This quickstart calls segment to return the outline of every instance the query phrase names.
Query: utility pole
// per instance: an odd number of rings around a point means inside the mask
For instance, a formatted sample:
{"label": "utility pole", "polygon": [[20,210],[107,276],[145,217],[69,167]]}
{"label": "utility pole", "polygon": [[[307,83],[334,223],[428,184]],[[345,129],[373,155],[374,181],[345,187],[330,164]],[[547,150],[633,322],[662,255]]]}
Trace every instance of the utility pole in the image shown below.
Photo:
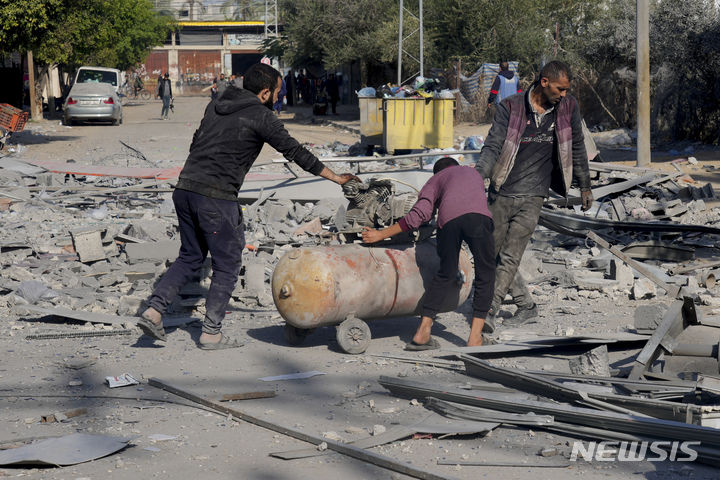
{"label": "utility pole", "polygon": [[264,34],[264,38],[274,37],[278,37],[278,15],[277,0],[265,0]]}
{"label": "utility pole", "polygon": [[32,50],[28,51],[27,56],[29,80],[30,111],[31,117],[34,120],[38,120],[42,119],[42,110],[38,108],[37,95],[37,91],[35,83],[35,70]]}
{"label": "utility pole", "polygon": [[649,0],[636,0],[637,10],[636,18],[637,22],[636,32],[637,60],[636,58],[637,81],[637,159],[636,164],[641,167],[650,165],[651,158],[650,137],[650,70],[649,47]]}
{"label": "utility pole", "polygon": [[[397,84],[401,85],[417,75],[424,76],[424,48],[423,44],[424,40],[423,21],[423,0],[418,0],[418,12],[417,14],[405,7],[404,0],[399,0],[399,30],[398,39]],[[419,66],[419,70],[403,80],[402,75],[402,61],[403,53],[418,62]],[[416,56],[408,52],[405,48],[404,44],[417,33],[419,34],[419,52]],[[418,23],[418,27],[406,35],[404,33],[404,15],[407,14],[411,17],[416,19]]]}

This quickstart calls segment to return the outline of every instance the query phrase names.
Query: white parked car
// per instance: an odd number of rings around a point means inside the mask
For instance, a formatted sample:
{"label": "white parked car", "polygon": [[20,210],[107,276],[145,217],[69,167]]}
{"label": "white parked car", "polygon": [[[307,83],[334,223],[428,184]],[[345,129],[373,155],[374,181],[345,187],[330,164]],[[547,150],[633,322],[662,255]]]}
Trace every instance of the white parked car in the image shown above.
{"label": "white parked car", "polygon": [[83,66],[78,69],[73,84],[84,83],[107,83],[113,86],[116,92],[118,92],[124,81],[125,74],[118,69],[102,67]]}

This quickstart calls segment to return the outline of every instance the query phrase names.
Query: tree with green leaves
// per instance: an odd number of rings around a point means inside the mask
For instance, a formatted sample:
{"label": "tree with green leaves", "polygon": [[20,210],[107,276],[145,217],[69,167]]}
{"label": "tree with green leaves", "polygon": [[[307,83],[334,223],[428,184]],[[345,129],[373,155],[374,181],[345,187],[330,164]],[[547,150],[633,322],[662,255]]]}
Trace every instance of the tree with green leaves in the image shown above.
{"label": "tree with green leaves", "polygon": [[367,79],[368,66],[377,65],[390,61],[397,53],[397,29],[392,28],[393,22],[397,23],[397,3],[392,0],[357,0],[350,2],[339,0],[285,0],[280,3],[284,27],[284,38],[269,44],[275,53],[284,53],[284,60],[294,67],[301,67],[313,65],[323,65],[326,69],[334,68],[346,63],[360,62],[363,82]]}
{"label": "tree with green leaves", "polygon": [[42,90],[46,78],[45,74],[51,66],[58,65],[71,70],[83,65],[93,65],[118,68],[123,70],[144,60],[152,47],[162,44],[176,24],[172,18],[155,12],[150,0],[28,0],[21,2],[14,0],[0,0],[0,52],[7,53],[15,51],[23,52],[32,51],[36,62],[41,66],[37,88]]}

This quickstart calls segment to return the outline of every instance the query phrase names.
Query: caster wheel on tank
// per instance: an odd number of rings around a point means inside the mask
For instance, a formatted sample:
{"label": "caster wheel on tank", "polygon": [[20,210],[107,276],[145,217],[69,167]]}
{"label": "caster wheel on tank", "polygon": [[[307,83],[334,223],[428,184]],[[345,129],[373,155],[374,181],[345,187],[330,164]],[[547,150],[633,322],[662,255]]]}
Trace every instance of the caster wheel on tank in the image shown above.
{"label": "caster wheel on tank", "polygon": [[336,336],[338,343],[343,351],[350,354],[359,354],[365,352],[369,345],[371,338],[371,333],[367,323],[357,318],[352,317],[347,319],[337,326]]}
{"label": "caster wheel on tank", "polygon": [[294,346],[302,344],[307,336],[313,331],[309,329],[303,329],[293,326],[287,323],[284,327],[284,337],[288,344]]}

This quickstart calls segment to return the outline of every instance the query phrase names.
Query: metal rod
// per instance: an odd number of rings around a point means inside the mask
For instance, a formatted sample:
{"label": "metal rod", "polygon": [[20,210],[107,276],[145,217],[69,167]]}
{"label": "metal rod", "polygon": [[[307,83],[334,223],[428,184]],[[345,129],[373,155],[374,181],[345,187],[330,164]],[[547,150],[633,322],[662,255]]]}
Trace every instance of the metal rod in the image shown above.
{"label": "metal rod", "polygon": [[254,417],[243,412],[204,398],[171,385],[157,378],[150,378],[148,384],[222,413],[261,427],[310,443],[317,445],[324,442],[329,449],[356,459],[419,479],[436,480],[451,480],[451,477],[433,474],[396,461],[388,457],[350,445],[318,437],[287,427]]}
{"label": "metal rod", "polygon": [[402,84],[402,66],[403,44],[403,22],[404,10],[403,0],[399,0],[399,24],[398,45],[397,76],[397,84],[400,85]]}
{"label": "metal rod", "polygon": [[419,59],[420,69],[420,76],[424,76],[424,47],[423,43],[424,39],[423,16],[423,0],[419,0],[419,53],[420,61]]}
{"label": "metal rod", "polygon": [[612,246],[606,241],[593,232],[589,232],[586,237],[591,240],[614,255],[622,261],[650,280],[661,288],[664,289],[671,298],[676,298],[679,293],[679,287],[668,284],[659,278],[649,270],[641,263],[631,258],[615,246]]}
{"label": "metal rod", "polygon": [[648,166],[651,160],[650,137],[650,68],[649,15],[649,0],[636,0],[637,12],[636,38],[637,54],[636,64],[637,74],[637,128],[638,132],[637,141],[637,166]]}

